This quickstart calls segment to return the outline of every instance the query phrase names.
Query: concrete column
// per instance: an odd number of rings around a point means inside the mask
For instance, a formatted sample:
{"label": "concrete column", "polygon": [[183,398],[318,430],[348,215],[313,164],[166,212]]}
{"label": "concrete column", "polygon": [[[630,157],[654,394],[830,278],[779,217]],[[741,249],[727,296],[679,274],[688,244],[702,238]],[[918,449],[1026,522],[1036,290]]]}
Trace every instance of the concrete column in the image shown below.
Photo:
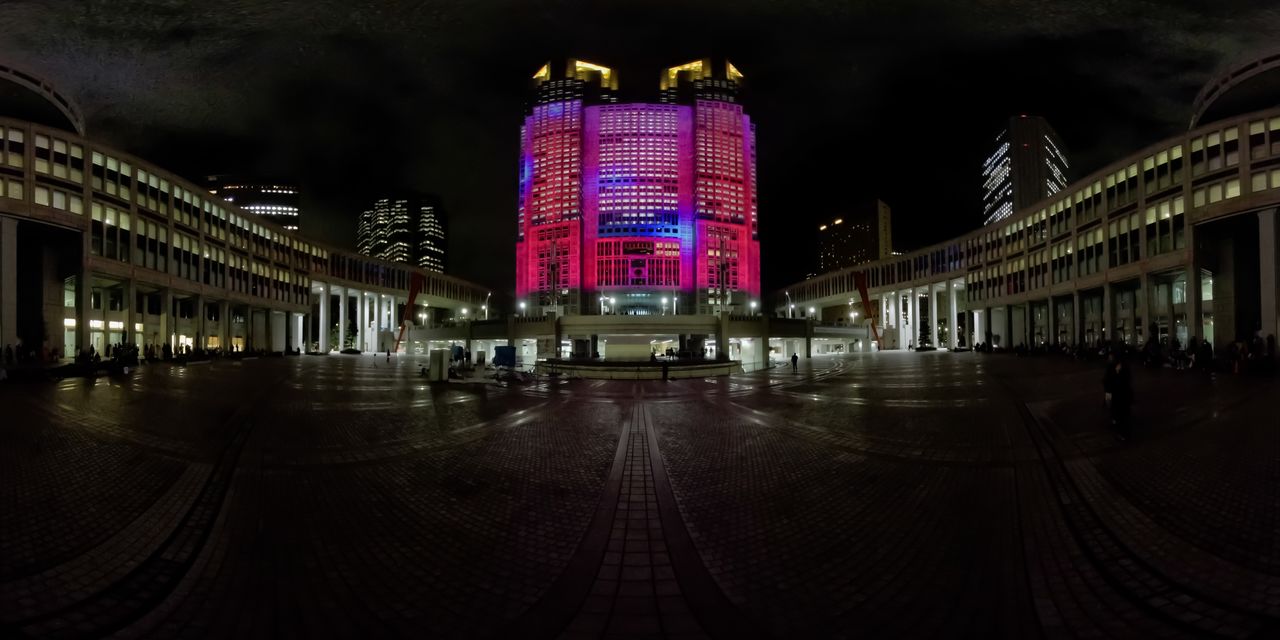
{"label": "concrete column", "polygon": [[954,351],[958,346],[959,325],[958,318],[958,307],[957,300],[960,287],[955,286],[956,282],[948,283],[947,289],[949,312],[950,314],[948,319],[949,331],[949,348]]}
{"label": "concrete column", "polygon": [[1149,328],[1153,321],[1150,312],[1150,276],[1144,271],[1140,276],[1140,279],[1137,304],[1137,312],[1141,317],[1136,323],[1141,334],[1139,341],[1139,345],[1144,345],[1153,335]]}
{"label": "concrete column", "polygon": [[1032,301],[1028,300],[1024,305],[1024,322],[1023,331],[1024,335],[1023,342],[1029,349],[1035,346],[1034,338],[1035,334],[1034,311]]}
{"label": "concrete column", "polygon": [[1276,209],[1270,209],[1258,213],[1259,223],[1259,269],[1261,321],[1260,325],[1264,340],[1267,335],[1274,335],[1280,338],[1280,316],[1277,309],[1277,254]]}
{"label": "concrete column", "polygon": [[75,293],[76,328],[76,350],[87,349],[90,343],[90,321],[92,298],[91,275],[87,266],[83,262],[76,276]]}
{"label": "concrete column", "polygon": [[330,331],[329,307],[330,299],[330,287],[328,283],[321,283],[320,303],[318,312],[319,316],[318,336],[319,350],[322,353],[328,353],[330,349],[329,339]]}
{"label": "concrete column", "polygon": [[1006,304],[1004,307],[1004,327],[1002,327],[1002,346],[1006,349],[1011,349],[1017,346],[1014,335],[1013,306]]}
{"label": "concrete column", "polygon": [[[767,315],[760,318],[761,330],[761,340],[759,360],[761,367],[766,367],[770,364],[769,351],[769,345],[771,337],[770,324],[770,319]],[[785,358],[790,356],[784,355]]]}
{"label": "concrete column", "polygon": [[1108,344],[1112,343],[1114,331],[1113,305],[1112,298],[1112,289],[1109,282],[1104,282],[1103,289],[1102,318],[1102,327],[1103,341]]}
{"label": "concrete column", "polygon": [[920,316],[919,293],[914,286],[911,290],[911,296],[909,337],[916,347],[920,347],[919,343],[920,333],[919,329],[920,323]]}
{"label": "concrete column", "polygon": [[156,346],[161,347],[165,344],[169,344],[171,348],[174,346],[172,340],[173,329],[175,324],[172,314],[173,295],[170,289],[166,288],[159,291],[160,303],[159,326],[160,342]]}
{"label": "concrete column", "polygon": [[[338,337],[338,351],[345,347],[345,336],[347,332],[347,303],[348,291],[344,288],[339,291],[338,298],[338,326],[339,330]],[[324,334],[328,335],[328,327],[326,323]],[[327,312],[323,315],[327,316]]]}
{"label": "concrete column", "polygon": [[[1200,278],[1201,264],[1197,248],[1196,227],[1188,224],[1185,232],[1187,244],[1188,257],[1186,271],[1185,303],[1184,307],[1186,314],[1187,339],[1182,342],[1186,345],[1191,337],[1204,338],[1201,316],[1201,289]],[[1225,340],[1234,340],[1234,327],[1228,327],[1229,334],[1224,338],[1218,338],[1215,331],[1216,344],[1215,349],[1222,345]]]}
{"label": "concrete column", "polygon": [[195,324],[194,328],[196,335],[195,348],[200,349],[206,348],[207,342],[207,311],[204,296],[198,295],[194,297]]}
{"label": "concrete column", "polygon": [[929,311],[928,332],[930,344],[935,348],[939,347],[938,334],[938,329],[937,298],[938,292],[934,284],[930,284],[927,288],[929,299]]}
{"label": "concrete column", "polygon": [[1073,290],[1072,295],[1072,308],[1073,330],[1072,342],[1076,345],[1082,344],[1084,341],[1083,317],[1080,307],[1080,298],[1078,290]]}
{"label": "concrete column", "polygon": [[219,311],[219,340],[220,348],[225,352],[229,352],[231,345],[231,321],[230,306],[228,301],[224,300],[217,303]]}
{"label": "concrete column", "polygon": [[[17,340],[17,234],[18,220],[0,216],[0,350],[6,345],[16,346]],[[59,343],[58,350],[63,350]],[[75,354],[64,354],[70,356]]]}
{"label": "concrete column", "polygon": [[[136,282],[132,279],[126,279],[123,284],[123,294],[125,298],[125,323],[124,338],[123,342],[130,344],[134,344],[138,333],[135,329],[135,324],[140,321],[144,321],[142,314],[137,313],[137,293]],[[140,348],[142,345],[134,345]]]}
{"label": "concrete column", "polygon": [[367,343],[366,339],[367,333],[367,323],[366,319],[367,305],[367,297],[364,292],[356,290],[357,301],[356,326],[357,330],[356,347],[363,351],[367,350]]}
{"label": "concrete column", "polygon": [[1057,345],[1057,330],[1056,307],[1054,298],[1051,296],[1046,299],[1047,329],[1046,341],[1050,346]]}
{"label": "concrete column", "polygon": [[812,352],[812,341],[814,330],[814,321],[812,317],[806,319],[805,330],[805,358],[807,359],[811,358]]}

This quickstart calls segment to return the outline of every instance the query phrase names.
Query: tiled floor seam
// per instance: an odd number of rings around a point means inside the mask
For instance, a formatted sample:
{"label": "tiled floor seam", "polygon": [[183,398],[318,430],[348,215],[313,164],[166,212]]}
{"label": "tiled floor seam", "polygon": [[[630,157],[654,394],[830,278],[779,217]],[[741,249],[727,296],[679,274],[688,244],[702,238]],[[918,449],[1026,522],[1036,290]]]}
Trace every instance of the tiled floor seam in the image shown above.
{"label": "tiled floor seam", "polygon": [[612,464],[595,513],[576,551],[562,572],[537,602],[505,628],[499,637],[555,638],[561,634],[581,611],[594,585],[606,553],[623,486],[631,433],[635,427],[633,415],[624,420]]}
{"label": "tiled floor seam", "polygon": [[758,638],[764,636],[727,597],[707,569],[682,518],[659,447],[659,441],[647,408],[642,405],[639,416],[648,440],[655,493],[662,521],[662,528],[673,567],[682,592],[691,609],[704,630],[713,638]]}

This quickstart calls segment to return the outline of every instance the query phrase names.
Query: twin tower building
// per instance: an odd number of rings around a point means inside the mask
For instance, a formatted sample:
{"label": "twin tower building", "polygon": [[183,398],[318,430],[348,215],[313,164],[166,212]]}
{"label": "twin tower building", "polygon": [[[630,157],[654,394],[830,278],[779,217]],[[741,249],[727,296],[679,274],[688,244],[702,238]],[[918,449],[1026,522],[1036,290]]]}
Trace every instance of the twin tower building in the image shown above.
{"label": "twin tower building", "polygon": [[630,102],[619,98],[619,74],[615,69],[575,59],[548,62],[535,73],[521,133],[516,270],[516,293],[519,307],[527,313],[658,315],[729,312],[745,313],[759,305],[760,287],[755,127],[739,100],[744,75],[727,60],[704,59],[665,69],[659,77],[656,101]]}

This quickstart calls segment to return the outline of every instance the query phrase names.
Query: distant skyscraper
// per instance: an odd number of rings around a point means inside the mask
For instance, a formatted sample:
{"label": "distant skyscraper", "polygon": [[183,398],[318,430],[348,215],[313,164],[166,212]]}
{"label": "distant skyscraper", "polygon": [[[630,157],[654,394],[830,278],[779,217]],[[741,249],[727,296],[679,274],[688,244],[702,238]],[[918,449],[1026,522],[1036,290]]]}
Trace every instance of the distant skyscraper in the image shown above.
{"label": "distant skyscraper", "polygon": [[875,200],[857,207],[851,212],[829,220],[819,226],[818,237],[817,273],[824,273],[889,257],[892,255],[892,235],[891,214],[889,206],[881,201]]}
{"label": "distant skyscraper", "polygon": [[1043,117],[1021,115],[1010,119],[1008,127],[996,138],[996,150],[985,160],[983,168],[983,224],[990,224],[1008,217],[1014,213],[1066,188],[1069,165],[1062,144],[1055,132]]}
{"label": "distant skyscraper", "polygon": [[288,230],[300,230],[300,200],[299,189],[294,185],[284,181],[253,179],[243,179],[232,176],[214,175],[207,178],[206,183],[211,193],[217,196]]}
{"label": "distant skyscraper", "polygon": [[444,215],[438,202],[433,197],[418,195],[400,195],[378,199],[371,208],[361,213],[357,228],[357,251],[361,254],[395,262],[414,265],[443,273],[446,267],[445,243],[446,239]]}

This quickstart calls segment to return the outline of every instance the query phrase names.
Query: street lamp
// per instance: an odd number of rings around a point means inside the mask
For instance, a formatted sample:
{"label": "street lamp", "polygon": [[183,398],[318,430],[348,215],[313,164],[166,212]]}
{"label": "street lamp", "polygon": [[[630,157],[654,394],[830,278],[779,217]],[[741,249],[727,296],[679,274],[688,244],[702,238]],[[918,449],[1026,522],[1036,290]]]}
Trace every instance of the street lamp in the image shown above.
{"label": "street lamp", "polygon": [[519,305],[520,312],[522,316],[525,314],[526,302],[520,300]]}
{"label": "street lamp", "polygon": [[668,302],[668,298],[664,297],[661,299],[662,307],[662,312],[664,316],[666,312],[666,307]]}
{"label": "street lamp", "polygon": [[787,298],[789,307],[788,310],[788,317],[793,319],[795,306],[792,301],[788,291],[783,291]]}
{"label": "street lamp", "polygon": [[751,314],[754,315],[757,304],[756,301],[752,300],[754,301],[750,301],[749,306],[750,306]]}
{"label": "street lamp", "polygon": [[465,319],[468,313],[468,309],[464,307],[461,311],[461,313],[464,319]]}
{"label": "street lamp", "polygon": [[811,319],[814,316],[815,312],[815,308],[813,307],[809,307],[808,310],[808,314]]}
{"label": "street lamp", "polygon": [[672,301],[672,309],[673,315],[678,315],[678,296],[673,296]]}
{"label": "street lamp", "polygon": [[486,297],[485,304],[481,306],[485,313],[485,319],[488,321],[489,317],[487,305],[489,299],[492,294],[491,292],[487,292]]}
{"label": "street lamp", "polygon": [[599,299],[600,305],[600,315],[604,315],[605,313],[605,299],[602,295]]}

